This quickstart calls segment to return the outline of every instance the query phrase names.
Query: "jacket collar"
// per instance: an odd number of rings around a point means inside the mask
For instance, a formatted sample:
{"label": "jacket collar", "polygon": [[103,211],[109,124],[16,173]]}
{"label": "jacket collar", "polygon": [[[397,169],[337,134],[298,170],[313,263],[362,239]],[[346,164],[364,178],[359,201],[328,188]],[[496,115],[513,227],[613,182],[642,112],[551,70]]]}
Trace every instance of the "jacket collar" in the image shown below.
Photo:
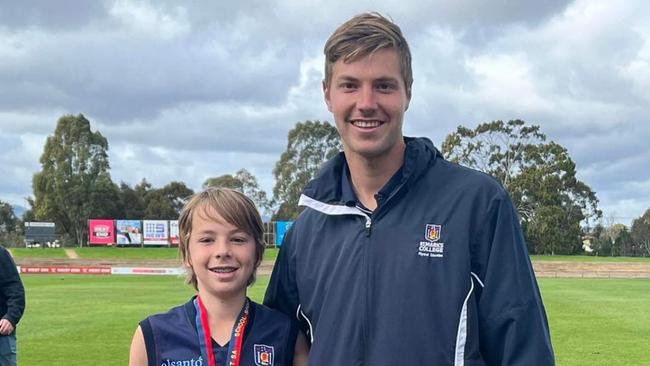
{"label": "jacket collar", "polygon": [[[312,199],[324,203],[355,206],[356,196],[353,191],[346,161],[344,153],[342,151],[324,164],[315,178],[305,188],[302,194]],[[402,177],[392,177],[385,187],[379,191],[387,196],[399,186],[419,177],[433,165],[438,158],[443,159],[440,153],[428,138],[417,138],[405,137],[406,148],[405,152],[404,163],[396,174]]]}

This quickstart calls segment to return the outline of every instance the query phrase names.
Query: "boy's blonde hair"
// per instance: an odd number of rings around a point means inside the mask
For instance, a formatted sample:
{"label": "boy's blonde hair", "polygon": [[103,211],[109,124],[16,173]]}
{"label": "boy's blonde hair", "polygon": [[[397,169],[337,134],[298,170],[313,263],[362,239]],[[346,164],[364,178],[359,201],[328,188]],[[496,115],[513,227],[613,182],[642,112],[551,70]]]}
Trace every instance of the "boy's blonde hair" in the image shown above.
{"label": "boy's blonde hair", "polygon": [[353,62],[382,49],[393,48],[398,54],[400,61],[401,72],[405,85],[406,94],[410,99],[413,80],[410,49],[399,27],[393,22],[376,12],[357,15],[340,26],[330,37],[327,41],[324,48],[325,58],[325,84],[328,88],[331,83],[333,65],[340,59],[345,63]]}
{"label": "boy's blonde hair", "polygon": [[217,218],[208,216],[211,209],[222,217],[225,221],[249,234],[255,240],[256,266],[246,285],[250,285],[255,282],[257,269],[262,260],[265,247],[263,239],[263,225],[261,217],[252,200],[240,192],[233,189],[210,187],[192,196],[182,209],[179,219],[179,235],[180,239],[179,250],[182,261],[187,270],[186,282],[198,290],[196,276],[190,263],[191,255],[189,251],[189,244],[191,235],[193,218],[195,214],[205,214],[209,219]]}

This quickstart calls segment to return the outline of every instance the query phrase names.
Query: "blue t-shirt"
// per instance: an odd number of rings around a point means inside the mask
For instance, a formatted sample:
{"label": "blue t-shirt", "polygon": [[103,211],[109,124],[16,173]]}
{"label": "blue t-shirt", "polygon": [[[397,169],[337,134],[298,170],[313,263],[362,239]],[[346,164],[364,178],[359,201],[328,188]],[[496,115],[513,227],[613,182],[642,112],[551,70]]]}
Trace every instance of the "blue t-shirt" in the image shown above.
{"label": "blue t-shirt", "polygon": [[220,346],[216,341],[212,340],[212,342],[215,358],[217,365],[226,365],[229,343],[231,342],[227,342],[224,346]]}

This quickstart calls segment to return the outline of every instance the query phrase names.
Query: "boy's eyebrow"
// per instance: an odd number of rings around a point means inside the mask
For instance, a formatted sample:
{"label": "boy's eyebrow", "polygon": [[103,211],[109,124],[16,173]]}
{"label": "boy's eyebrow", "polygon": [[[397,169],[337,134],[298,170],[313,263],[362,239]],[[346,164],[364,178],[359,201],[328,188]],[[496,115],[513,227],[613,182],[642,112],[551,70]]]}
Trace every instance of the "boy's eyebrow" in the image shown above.
{"label": "boy's eyebrow", "polygon": [[235,229],[230,232],[231,236],[233,234],[243,234],[250,235],[249,233],[242,229]]}
{"label": "boy's eyebrow", "polygon": [[[246,231],[242,229],[236,228],[236,229],[229,231],[228,234],[231,235],[242,233],[242,234],[251,235],[246,232]],[[216,231],[210,229],[206,229],[204,230],[198,231],[198,234],[216,234]]]}

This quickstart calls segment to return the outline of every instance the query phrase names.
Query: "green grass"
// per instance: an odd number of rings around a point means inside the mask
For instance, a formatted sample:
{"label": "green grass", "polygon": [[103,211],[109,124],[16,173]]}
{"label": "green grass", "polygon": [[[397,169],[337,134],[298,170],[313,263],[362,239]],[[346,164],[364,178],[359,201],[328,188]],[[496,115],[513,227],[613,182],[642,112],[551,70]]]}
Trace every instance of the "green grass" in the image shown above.
{"label": "green grass", "polygon": [[[194,292],[190,286],[184,284],[181,278],[173,276],[79,276],[27,275],[22,277],[27,290],[27,311],[18,328],[20,365],[127,365],[131,337],[139,321],[149,315],[185,302]],[[650,279],[559,279],[541,278],[539,282],[549,318],[558,365],[564,366],[583,365],[650,365],[646,347],[650,339]],[[268,276],[260,276],[257,282],[249,291],[249,296],[259,302],[268,283]]]}
{"label": "green grass", "polygon": [[[178,248],[160,247],[84,247],[82,248],[68,248],[74,250],[80,258],[91,259],[178,259]],[[576,262],[635,262],[650,263],[650,257],[606,257],[557,255],[553,256],[547,255],[531,255],[531,261],[553,261]],[[65,258],[66,254],[62,248],[12,248],[11,251],[16,258]],[[266,248],[264,256],[264,260],[269,261],[275,261],[279,252],[279,248]]]}
{"label": "green grass", "polygon": [[12,254],[16,258],[66,258],[67,256],[63,248],[9,248]]}
{"label": "green grass", "polygon": [[629,365],[650,365],[648,354],[650,339],[650,279],[553,279],[541,278],[539,282],[549,320],[558,365],[588,365],[592,366]]}
{"label": "green grass", "polygon": [[[165,259],[179,259],[178,248],[160,247],[85,247],[81,248],[67,248],[74,250],[80,258],[89,259],[122,259],[131,259],[135,260],[140,259],[152,260]],[[11,251],[15,258],[66,258],[67,256],[63,248],[12,248]],[[266,248],[264,255],[264,260],[271,261],[275,261],[279,250],[278,248]]]}
{"label": "green grass", "polygon": [[[190,286],[184,284],[182,278],[173,276],[72,276],[28,275],[23,277],[27,295],[27,309],[18,329],[18,360],[20,365],[128,365],[128,353],[132,336],[139,321],[154,313],[165,311],[171,307],[184,303],[194,292]],[[249,289],[249,296],[260,303],[269,278],[261,275],[254,286]]]}
{"label": "green grass", "polygon": [[554,261],[577,262],[643,262],[650,263],[650,257],[599,257],[595,256],[575,255],[531,255],[530,257],[532,261]]}
{"label": "green grass", "polygon": [[179,255],[178,248],[162,247],[87,247],[81,248],[74,248],[75,251],[80,258],[89,259],[145,259],[149,260],[168,259],[179,259]]}
{"label": "green grass", "polygon": [[276,259],[279,252],[279,248],[275,247],[277,248],[266,248],[264,254],[264,260],[267,261],[271,261],[275,262]]}

